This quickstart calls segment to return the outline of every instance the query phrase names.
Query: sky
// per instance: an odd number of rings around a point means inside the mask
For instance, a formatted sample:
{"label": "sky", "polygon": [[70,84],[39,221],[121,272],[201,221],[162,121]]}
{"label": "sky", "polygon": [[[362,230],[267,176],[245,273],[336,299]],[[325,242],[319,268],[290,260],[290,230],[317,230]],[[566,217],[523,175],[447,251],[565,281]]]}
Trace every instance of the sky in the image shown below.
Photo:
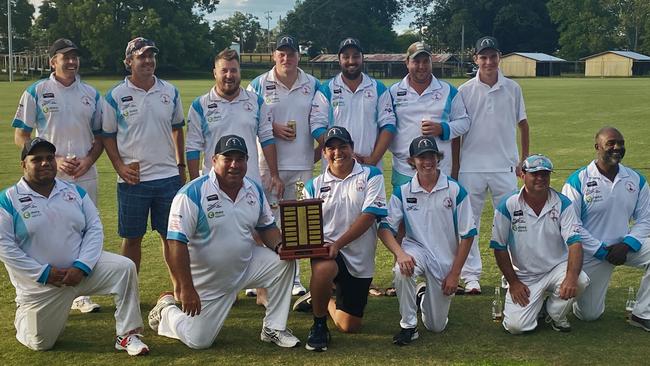
{"label": "sky", "polygon": [[[266,11],[271,11],[270,15],[271,19],[267,21],[272,29],[277,25],[279,17],[285,17],[288,11],[294,8],[295,0],[221,0],[216,11],[205,16],[211,23],[215,20],[221,20],[229,17],[237,11],[245,13],[250,13],[257,16],[263,29],[267,27]],[[399,22],[395,26],[394,30],[398,33],[402,33],[409,28],[409,23],[413,21],[414,17],[412,14],[404,14]],[[42,1],[40,0],[28,0],[35,6],[37,10]]]}

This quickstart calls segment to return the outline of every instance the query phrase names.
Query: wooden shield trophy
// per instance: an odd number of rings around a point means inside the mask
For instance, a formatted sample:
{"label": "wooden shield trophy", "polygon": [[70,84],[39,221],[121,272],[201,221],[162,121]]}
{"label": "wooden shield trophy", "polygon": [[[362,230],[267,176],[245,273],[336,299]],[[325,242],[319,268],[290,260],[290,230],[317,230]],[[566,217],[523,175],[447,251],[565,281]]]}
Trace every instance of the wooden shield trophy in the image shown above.
{"label": "wooden shield trophy", "polygon": [[322,212],[323,199],[302,199],[302,191],[304,184],[300,181],[296,183],[296,194],[297,200],[284,200],[279,203],[281,219],[282,239],[282,243],[279,252],[281,260],[287,260],[303,258],[310,258],[325,257],[328,253],[328,249],[323,246],[324,242]]}

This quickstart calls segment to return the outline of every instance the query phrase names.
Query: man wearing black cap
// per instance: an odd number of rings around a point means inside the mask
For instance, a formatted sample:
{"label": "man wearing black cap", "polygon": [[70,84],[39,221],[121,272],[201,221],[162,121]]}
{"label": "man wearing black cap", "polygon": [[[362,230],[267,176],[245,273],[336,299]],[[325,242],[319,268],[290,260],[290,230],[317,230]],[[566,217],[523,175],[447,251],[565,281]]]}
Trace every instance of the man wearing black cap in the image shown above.
{"label": "man wearing black cap", "polygon": [[[271,70],[255,78],[249,85],[247,89],[254,92],[262,98],[273,127],[273,134],[276,140],[277,160],[279,174],[285,186],[283,197],[272,198],[275,193],[270,190],[270,173],[265,158],[260,158],[260,172],[266,196],[276,201],[280,199],[295,199],[295,184],[300,181],[305,182],[312,178],[315,151],[320,156],[320,149],[314,149],[314,140],[311,134],[309,115],[313,98],[320,85],[319,80],[308,74],[298,67],[300,58],[298,42],[291,36],[286,35],[278,38],[276,50],[272,53],[275,65]],[[292,295],[303,295],[306,291],[300,281],[299,273],[295,275]],[[279,218],[279,206],[273,204],[274,217]]]}
{"label": "man wearing black cap", "polygon": [[153,41],[138,36],[128,43],[125,52],[124,66],[132,73],[107,93],[103,112],[102,127],[105,147],[112,164],[118,175],[118,232],[122,239],[122,254],[132,259],[140,269],[142,239],[147,230],[147,220],[151,211],[151,227],[160,234],[163,245],[163,253],[167,253],[166,234],[169,208],[175,194],[185,181],[185,164],[183,127],[185,123],[179,91],[171,84],[155,76],[157,46]]}
{"label": "man wearing black cap", "polygon": [[[439,161],[445,157],[438,149],[435,138],[431,136],[420,136],[413,139],[409,147],[409,157],[408,162],[415,171],[414,177],[404,185],[395,187],[388,206],[388,216],[380,223],[379,236],[395,257],[394,273],[401,318],[399,331],[392,340],[395,345],[406,345],[419,337],[417,326],[417,309],[421,310],[422,321],[426,329],[435,332],[442,332],[447,326],[451,296],[456,292],[461,270],[471,246],[476,230],[470,204],[465,189],[439,169]],[[418,276],[425,277],[429,285],[416,293],[416,280]],[[403,223],[408,223],[405,227],[405,235],[400,245],[396,239],[399,228]]]}
{"label": "man wearing black cap", "polygon": [[140,339],[142,323],[138,293],[138,282],[135,267],[132,261],[119,255],[103,251],[103,229],[96,209],[91,199],[83,188],[56,178],[57,171],[56,146],[41,138],[35,138],[25,142],[21,155],[23,176],[19,182],[3,191],[0,197],[0,259],[6,266],[10,279],[16,290],[16,314],[15,319],[16,337],[20,343],[33,350],[46,350],[52,348],[65,326],[71,305],[77,296],[95,294],[115,296],[116,308],[115,316],[117,337],[114,347],[134,356],[148,353],[149,349]]}
{"label": "man wearing black cap", "polygon": [[396,130],[391,98],[384,84],[362,72],[363,68],[363,52],[360,42],[354,38],[345,38],[339,45],[338,56],[341,72],[331,80],[324,82],[314,98],[310,118],[312,134],[322,145],[327,128],[334,125],[344,127],[349,131],[355,143],[354,157],[359,163],[381,167],[382,158],[390,143]]}
{"label": "man wearing black cap", "polygon": [[[330,337],[327,321],[328,312],[338,330],[346,333],[359,331],[362,325],[362,319],[375,267],[375,256],[377,236],[377,220],[387,216],[383,176],[380,170],[373,166],[362,165],[353,158],[355,145],[348,131],[343,127],[333,126],[323,135],[323,155],[328,162],[327,171],[305,184],[304,194],[308,198],[323,198],[323,220],[324,240],[329,250],[327,258],[311,259],[312,274],[310,284],[310,292],[298,299],[294,305],[294,309],[311,302],[314,319],[306,344],[307,350],[320,351],[327,350]],[[336,285],[335,300],[331,298],[333,285]]]}
{"label": "man wearing black cap", "polygon": [[[58,171],[57,176],[61,179],[78,185],[84,188],[94,203],[97,204],[97,189],[98,177],[95,162],[104,150],[101,138],[95,138],[101,131],[101,101],[99,91],[80,80],[78,73],[80,62],[77,46],[70,40],[61,38],[56,40],[49,48],[50,65],[52,70],[49,78],[40,80],[33,84],[23,93],[12,125],[15,129],[15,142],[20,148],[32,137],[32,130],[36,129],[36,135],[51,141],[59,150],[56,156]],[[100,306],[87,297],[81,297],[73,303],[73,308],[85,313],[99,311]]]}
{"label": "man wearing black cap", "polygon": [[[247,287],[268,288],[268,303],[260,337],[262,341],[274,343],[281,347],[295,347],[300,341],[285,328],[291,300],[291,286],[295,268],[295,261],[282,261],[276,253],[281,240],[281,236],[260,185],[246,176],[248,151],[245,139],[235,135],[221,136],[216,145],[210,173],[194,180],[179,191],[172,204],[167,237],[169,241],[170,251],[167,262],[175,283],[174,293],[163,293],[149,315],[149,326],[160,335],[180,340],[190,348],[201,349],[210,347],[218,335],[230,309],[236,300],[238,292]],[[259,232],[262,240],[266,246],[257,246],[251,233],[255,231]],[[176,306],[174,297],[181,302],[181,308]]]}
{"label": "man wearing black cap", "polygon": [[[480,227],[480,219],[487,193],[490,191],[494,208],[505,195],[517,189],[517,178],[522,160],[529,155],[529,130],[522,92],[520,86],[512,80],[505,77],[499,69],[500,55],[498,43],[494,37],[487,36],[479,39],[476,43],[474,61],[478,66],[477,75],[459,87],[459,93],[465,103],[471,122],[469,130],[462,138],[460,154],[460,171],[457,175],[459,182],[468,190],[477,226]],[[465,293],[480,293],[479,282],[482,270],[478,239],[477,235],[463,270],[462,277],[465,282]],[[520,134],[521,155],[517,151],[517,129]]]}

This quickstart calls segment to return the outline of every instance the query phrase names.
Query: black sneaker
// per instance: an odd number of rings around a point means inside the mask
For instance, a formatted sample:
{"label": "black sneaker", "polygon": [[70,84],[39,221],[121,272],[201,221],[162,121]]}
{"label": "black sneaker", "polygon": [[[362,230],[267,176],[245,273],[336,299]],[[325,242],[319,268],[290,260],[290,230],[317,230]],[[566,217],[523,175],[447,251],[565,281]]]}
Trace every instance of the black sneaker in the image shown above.
{"label": "black sneaker", "polygon": [[650,332],[650,320],[641,318],[633,314],[631,314],[629,321],[628,321],[630,325],[641,328],[646,331]]}
{"label": "black sneaker", "polygon": [[307,293],[298,298],[295,302],[292,307],[293,311],[302,312],[311,312],[312,310],[311,297],[311,292],[307,292]]}
{"label": "black sneaker", "polygon": [[393,338],[393,344],[401,346],[410,344],[413,341],[419,338],[419,334],[416,326],[415,328],[401,328],[400,332],[396,334]]}
{"label": "black sneaker", "polygon": [[426,282],[422,282],[416,285],[416,301],[417,309],[420,310],[423,297],[426,291]]}
{"label": "black sneaker", "polygon": [[326,351],[328,344],[330,340],[330,333],[328,328],[326,322],[321,323],[314,323],[311,328],[308,337],[305,347],[307,350],[319,352]]}

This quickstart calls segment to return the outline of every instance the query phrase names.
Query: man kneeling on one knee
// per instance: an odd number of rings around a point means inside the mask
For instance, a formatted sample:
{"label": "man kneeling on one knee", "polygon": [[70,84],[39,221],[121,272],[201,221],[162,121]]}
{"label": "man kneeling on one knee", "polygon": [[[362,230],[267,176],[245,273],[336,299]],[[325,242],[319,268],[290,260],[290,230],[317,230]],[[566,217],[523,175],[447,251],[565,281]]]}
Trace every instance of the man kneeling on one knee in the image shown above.
{"label": "man kneeling on one knee", "polygon": [[[503,327],[513,335],[533,330],[537,327],[538,314],[544,305],[547,315],[546,320],[554,330],[564,332],[572,330],[567,318],[575,297],[581,294],[589,283],[589,279],[585,273],[581,271],[582,264],[581,223],[571,206],[572,202],[562,194],[550,188],[550,173],[554,170],[550,159],[542,155],[532,155],[525,160],[522,167],[522,177],[525,185],[518,191],[503,199],[495,210],[491,246],[494,250],[497,264],[510,285],[505,300]],[[549,297],[544,302],[544,296],[548,291]]]}
{"label": "man kneeling on one knee", "polygon": [[[173,291],[183,308],[177,308],[172,293],[164,293],[149,314],[149,326],[161,335],[179,340],[191,348],[200,349],[210,347],[216,338],[239,292],[245,288],[268,288],[268,302],[260,340],[274,343],[282,347],[294,347],[301,342],[286,329],[295,265],[295,261],[281,261],[276,252],[282,239],[261,186],[246,177],[248,150],[243,138],[233,135],[225,135],[218,140],[212,160],[213,168],[209,174],[195,179],[183,187],[174,198],[171,209],[167,237],[170,247],[168,264],[177,287]],[[266,246],[257,246],[252,236],[256,230]]]}

